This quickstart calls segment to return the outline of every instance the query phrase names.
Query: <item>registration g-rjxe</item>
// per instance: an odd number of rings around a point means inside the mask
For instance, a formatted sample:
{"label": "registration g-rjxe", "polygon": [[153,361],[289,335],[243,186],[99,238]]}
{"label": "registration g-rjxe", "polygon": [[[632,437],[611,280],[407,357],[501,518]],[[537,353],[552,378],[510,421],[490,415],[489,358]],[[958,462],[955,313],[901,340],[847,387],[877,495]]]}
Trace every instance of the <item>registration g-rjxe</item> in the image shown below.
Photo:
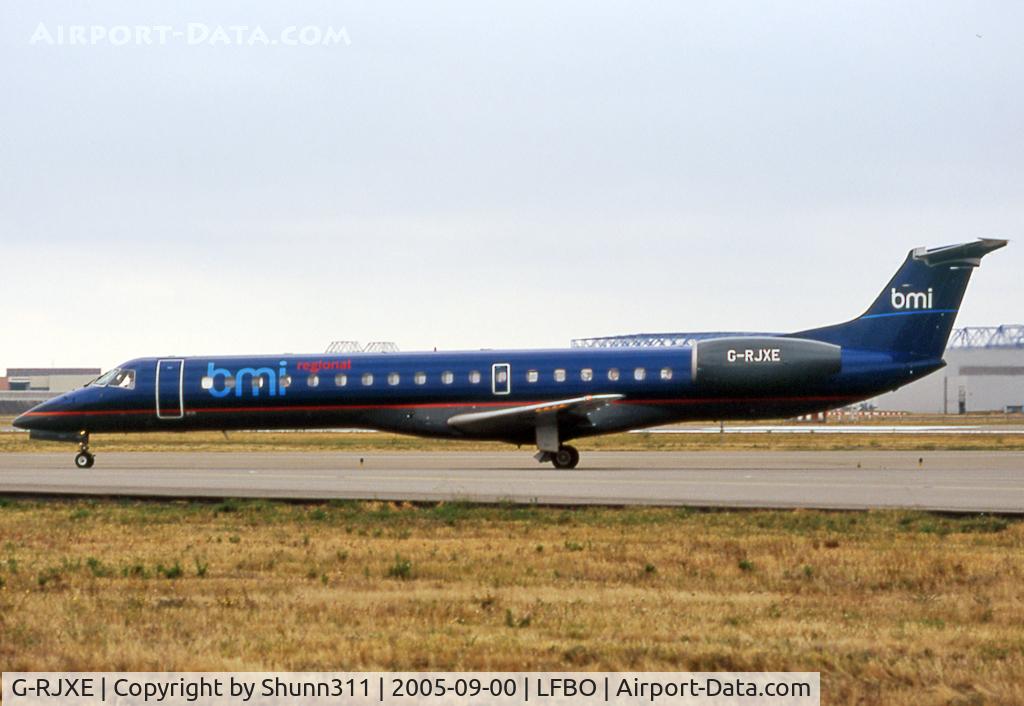
{"label": "registration g-rjxe", "polygon": [[54,679],[42,677],[28,679],[22,678],[14,679],[11,685],[13,695],[18,697],[29,696],[65,697],[96,697],[99,693],[99,687],[94,678],[60,678]]}

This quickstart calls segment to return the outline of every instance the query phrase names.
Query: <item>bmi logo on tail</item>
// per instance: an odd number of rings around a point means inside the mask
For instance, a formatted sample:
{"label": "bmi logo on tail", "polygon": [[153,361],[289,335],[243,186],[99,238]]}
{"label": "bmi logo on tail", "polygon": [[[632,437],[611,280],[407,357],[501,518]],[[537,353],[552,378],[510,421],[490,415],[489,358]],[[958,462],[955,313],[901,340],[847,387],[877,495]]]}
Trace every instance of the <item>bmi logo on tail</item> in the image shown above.
{"label": "bmi logo on tail", "polygon": [[900,292],[895,288],[891,288],[891,304],[893,308],[897,310],[910,309],[931,309],[933,306],[933,289],[929,288],[926,292]]}

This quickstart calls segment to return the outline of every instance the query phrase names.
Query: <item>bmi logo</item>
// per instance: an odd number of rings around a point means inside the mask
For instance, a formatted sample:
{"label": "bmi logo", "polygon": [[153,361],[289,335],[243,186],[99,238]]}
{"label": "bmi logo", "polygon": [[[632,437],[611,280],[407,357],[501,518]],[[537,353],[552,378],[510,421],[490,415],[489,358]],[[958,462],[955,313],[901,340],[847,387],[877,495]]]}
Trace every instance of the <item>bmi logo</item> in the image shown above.
{"label": "bmi logo", "polygon": [[920,309],[931,309],[933,306],[933,288],[928,288],[927,292],[900,292],[895,288],[891,288],[891,304],[893,308],[897,310]]}
{"label": "bmi logo", "polygon": [[254,397],[259,397],[261,390],[266,386],[269,397],[286,396],[287,361],[281,360],[277,371],[270,367],[244,367],[234,371],[224,368],[216,367],[214,362],[209,362],[208,366],[207,375],[203,382],[203,386],[212,396],[220,398],[231,394],[233,387],[236,397],[242,397],[244,389],[249,388]]}

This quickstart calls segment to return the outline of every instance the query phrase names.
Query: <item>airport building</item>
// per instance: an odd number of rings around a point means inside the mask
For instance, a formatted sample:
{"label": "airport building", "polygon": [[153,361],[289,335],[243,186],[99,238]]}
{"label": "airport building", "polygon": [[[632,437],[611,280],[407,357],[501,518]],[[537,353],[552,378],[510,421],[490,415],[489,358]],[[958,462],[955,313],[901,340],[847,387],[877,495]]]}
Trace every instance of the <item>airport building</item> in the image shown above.
{"label": "airport building", "polygon": [[1010,412],[1020,413],[1024,404],[1024,325],[1004,325],[993,327],[968,327],[955,330],[944,356],[947,363],[945,368],[907,386],[875,398],[871,403],[879,410],[924,413]]}
{"label": "airport building", "polygon": [[5,415],[19,414],[44,401],[62,393],[81,387],[102,373],[99,368],[8,368],[6,376],[0,377],[0,414]]}
{"label": "airport building", "polygon": [[[967,327],[954,330],[944,357],[947,362],[947,367],[905,387],[870,400],[867,404],[881,411],[899,411],[917,413],[1020,412],[1024,403],[1024,325],[1003,325],[991,327]],[[682,332],[678,333],[657,333],[578,339],[571,342],[573,348],[612,348],[654,346],[688,346],[699,339],[754,334],[737,332],[721,332],[696,334]]]}
{"label": "airport building", "polygon": [[98,376],[102,371],[98,368],[8,368],[6,378],[6,389],[14,391],[22,390],[45,391],[60,393],[78,388]]}

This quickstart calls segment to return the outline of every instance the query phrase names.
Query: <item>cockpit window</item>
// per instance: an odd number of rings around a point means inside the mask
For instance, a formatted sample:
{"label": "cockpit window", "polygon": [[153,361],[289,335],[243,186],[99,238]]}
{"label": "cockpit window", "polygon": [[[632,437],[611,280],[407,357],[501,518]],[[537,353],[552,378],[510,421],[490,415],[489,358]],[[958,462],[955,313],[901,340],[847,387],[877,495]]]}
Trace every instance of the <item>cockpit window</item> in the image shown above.
{"label": "cockpit window", "polygon": [[135,385],[135,371],[128,369],[122,369],[117,371],[117,373],[114,377],[107,385],[111,387],[116,387],[129,390],[134,389]]}
{"label": "cockpit window", "polygon": [[135,371],[130,369],[121,369],[115,368],[105,373],[88,384],[88,386],[97,387],[115,387],[123,389],[134,389],[135,385]]}
{"label": "cockpit window", "polygon": [[120,371],[115,368],[95,379],[90,385],[91,386],[103,387],[108,385],[117,375]]}

